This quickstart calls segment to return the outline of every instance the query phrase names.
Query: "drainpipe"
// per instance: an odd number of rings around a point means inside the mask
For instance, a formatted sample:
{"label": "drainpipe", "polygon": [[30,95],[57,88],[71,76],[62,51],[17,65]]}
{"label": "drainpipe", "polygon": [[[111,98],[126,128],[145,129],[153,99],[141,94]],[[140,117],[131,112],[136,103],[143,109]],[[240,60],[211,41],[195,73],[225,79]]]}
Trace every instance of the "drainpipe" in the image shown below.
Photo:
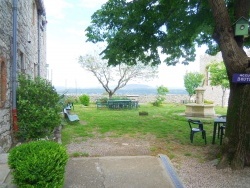
{"label": "drainpipe", "polygon": [[17,85],[17,8],[18,0],[13,0],[13,5],[12,9],[13,13],[13,27],[12,46],[13,44],[12,49],[12,109],[13,127],[13,131],[17,131],[18,130],[17,121],[17,114],[16,103],[17,99],[16,95]]}
{"label": "drainpipe", "polygon": [[38,71],[37,69],[38,73],[39,78],[41,74],[40,71],[40,52],[41,54],[40,45],[40,23],[41,13],[39,9],[37,17],[37,26],[38,40],[37,38],[38,42],[37,40],[38,44]]}

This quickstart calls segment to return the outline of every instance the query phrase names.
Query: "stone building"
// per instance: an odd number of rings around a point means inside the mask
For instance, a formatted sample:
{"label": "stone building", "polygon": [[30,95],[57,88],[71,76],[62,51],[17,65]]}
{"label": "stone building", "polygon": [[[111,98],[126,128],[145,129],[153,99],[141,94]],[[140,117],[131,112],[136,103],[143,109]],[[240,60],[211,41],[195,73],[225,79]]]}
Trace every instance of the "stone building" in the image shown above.
{"label": "stone building", "polygon": [[45,78],[47,77],[46,54],[46,15],[43,0],[1,0],[0,3],[0,153],[8,151],[12,145],[13,141],[13,128],[15,124],[16,116],[16,91],[18,74],[22,73],[29,74],[32,78],[39,76]]}
{"label": "stone building", "polygon": [[222,104],[222,99],[223,101],[224,106],[227,106],[228,104],[229,92],[228,88],[225,92],[224,98],[223,95],[223,91],[221,87],[222,86],[211,86],[210,83],[210,79],[209,81],[210,76],[209,73],[206,68],[207,65],[215,61],[218,62],[222,62],[223,60],[220,52],[215,56],[210,56],[207,54],[202,55],[200,58],[200,72],[205,75],[205,79],[203,87],[205,88],[204,97],[205,100],[213,101],[215,105],[217,105],[221,106]]}

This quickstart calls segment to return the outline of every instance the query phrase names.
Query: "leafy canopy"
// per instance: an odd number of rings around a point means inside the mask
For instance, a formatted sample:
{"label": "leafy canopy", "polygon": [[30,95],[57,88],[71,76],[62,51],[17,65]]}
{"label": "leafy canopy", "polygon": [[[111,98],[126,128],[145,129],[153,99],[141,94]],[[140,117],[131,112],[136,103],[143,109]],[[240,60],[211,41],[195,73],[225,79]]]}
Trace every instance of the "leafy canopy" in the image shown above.
{"label": "leafy canopy", "polygon": [[[207,54],[215,54],[220,50],[214,40],[213,42],[212,36],[214,29],[214,22],[211,10],[207,1],[189,0],[191,1],[181,0],[134,0],[130,1],[124,0],[110,0],[91,16],[92,21],[90,26],[86,30],[87,41],[95,43],[100,42],[105,42],[109,45],[103,52],[105,58],[109,60],[109,64],[115,65],[124,62],[127,64],[136,64],[137,60],[147,64],[160,64],[159,53],[169,54],[165,60],[168,65],[174,65],[180,61],[184,64],[187,64],[195,59],[195,47],[204,44],[208,46]],[[236,20],[233,17],[233,9],[235,1],[230,0],[226,1],[233,24]],[[249,45],[249,39],[244,43]]]}
{"label": "leafy canopy", "polygon": [[209,78],[211,82],[210,84],[213,86],[221,86],[223,90],[229,88],[229,82],[226,70],[226,68],[223,62],[214,62],[210,64],[209,63],[208,70],[210,74],[210,78]]}
{"label": "leafy canopy", "polygon": [[195,94],[195,89],[200,86],[202,86],[202,84],[204,79],[204,75],[197,72],[189,72],[191,73],[186,73],[184,76],[184,85],[190,97]]}

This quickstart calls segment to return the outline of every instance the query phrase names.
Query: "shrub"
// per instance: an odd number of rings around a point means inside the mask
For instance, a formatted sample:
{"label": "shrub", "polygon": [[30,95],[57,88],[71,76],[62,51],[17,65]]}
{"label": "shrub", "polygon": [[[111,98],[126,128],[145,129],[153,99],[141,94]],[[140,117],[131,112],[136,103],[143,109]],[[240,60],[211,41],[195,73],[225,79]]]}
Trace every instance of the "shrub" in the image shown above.
{"label": "shrub", "polygon": [[68,158],[68,156],[65,147],[55,142],[49,141],[35,141],[23,144],[22,144],[10,150],[8,161],[9,166],[12,170],[13,180],[15,184],[19,187],[40,188],[51,188],[51,187],[55,188],[62,187],[64,183],[64,178],[65,168]]}
{"label": "shrub", "polygon": [[17,134],[18,138],[22,140],[32,140],[46,137],[51,136],[55,127],[59,126],[61,121],[59,113],[61,110],[59,103],[60,98],[55,89],[51,84],[51,83],[46,80],[39,77],[35,78],[34,80],[21,74],[19,77],[19,86],[17,90],[17,102],[18,124],[19,128]]}
{"label": "shrub", "polygon": [[106,97],[102,97],[104,98],[100,98],[99,101],[102,103],[108,103],[106,102],[110,99]]}
{"label": "shrub", "polygon": [[153,106],[154,106],[158,107],[162,105],[162,101],[161,100],[160,101],[158,97],[157,100],[153,102],[152,101]]}
{"label": "shrub", "polygon": [[65,96],[65,102],[66,106],[68,103],[72,103],[77,104],[78,102],[78,97],[70,96]]}
{"label": "shrub", "polygon": [[215,102],[208,100],[204,100],[204,103],[207,104],[213,104]]}
{"label": "shrub", "polygon": [[155,102],[154,100],[153,104],[152,102],[153,106],[161,106],[165,99],[166,94],[169,92],[168,88],[163,86],[159,86],[157,89],[157,97]]}
{"label": "shrub", "polygon": [[84,94],[80,96],[79,99],[81,103],[82,104],[86,106],[89,106],[90,101],[90,97],[88,95]]}

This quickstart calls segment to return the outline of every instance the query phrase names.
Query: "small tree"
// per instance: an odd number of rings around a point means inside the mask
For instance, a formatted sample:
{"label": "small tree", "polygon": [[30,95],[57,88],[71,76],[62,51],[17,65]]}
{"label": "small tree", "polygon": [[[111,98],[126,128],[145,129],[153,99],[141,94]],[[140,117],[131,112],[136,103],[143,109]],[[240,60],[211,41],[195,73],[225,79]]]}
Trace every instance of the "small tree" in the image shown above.
{"label": "small tree", "polygon": [[154,107],[155,106],[159,106],[162,105],[162,104],[164,101],[166,97],[166,95],[169,91],[168,88],[163,86],[159,86],[157,89],[157,97],[155,102],[153,102]]}
{"label": "small tree", "polygon": [[202,86],[204,77],[204,75],[197,72],[189,72],[191,73],[186,73],[184,76],[184,85],[186,89],[186,90],[188,93],[190,98],[188,99],[191,99],[192,95],[196,94],[195,93],[195,89],[200,86]]}
{"label": "small tree", "polygon": [[59,103],[60,98],[55,89],[48,81],[38,77],[34,79],[34,80],[21,74],[19,78],[19,86],[17,92],[17,102],[18,124],[19,128],[17,134],[20,139],[25,140],[31,140],[41,138],[43,138],[47,136],[51,136],[53,131],[55,127],[59,126],[60,122],[60,115],[59,113],[61,109]]}
{"label": "small tree", "polygon": [[[136,65],[132,65],[132,66],[122,63],[114,67],[115,66],[108,66],[108,62],[104,60],[98,55],[99,53],[95,51],[94,55],[88,54],[84,56],[80,56],[79,58],[79,62],[82,67],[83,68],[88,71],[92,72],[102,86],[108,94],[110,99],[113,95],[114,95],[116,91],[122,88],[127,85],[128,82],[132,80],[143,80],[141,79],[148,80],[157,77],[158,74],[157,67],[149,66],[147,66],[143,64],[138,62],[138,64]],[[111,84],[114,85],[111,89]]]}
{"label": "small tree", "polygon": [[212,81],[210,82],[211,86],[221,86],[223,94],[222,95],[222,107],[224,107],[224,99],[226,90],[229,88],[229,82],[226,70],[226,68],[223,62],[213,62],[207,66],[208,71],[210,74],[210,78],[208,78]]}

